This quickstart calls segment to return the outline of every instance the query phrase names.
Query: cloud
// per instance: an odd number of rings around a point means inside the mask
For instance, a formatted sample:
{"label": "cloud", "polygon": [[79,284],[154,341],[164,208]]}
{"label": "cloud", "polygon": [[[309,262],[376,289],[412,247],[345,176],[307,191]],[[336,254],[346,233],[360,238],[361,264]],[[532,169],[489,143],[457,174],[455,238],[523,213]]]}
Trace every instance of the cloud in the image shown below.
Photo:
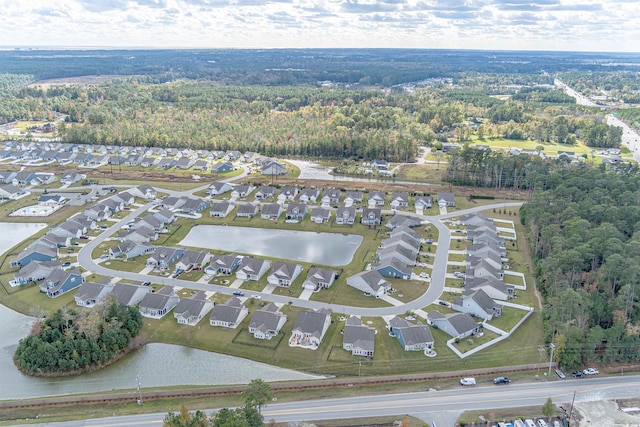
{"label": "cloud", "polygon": [[341,4],[341,10],[348,13],[365,13],[388,12],[398,10],[398,4],[386,3],[371,3],[361,2],[358,0],[348,0]]}
{"label": "cloud", "polygon": [[91,12],[102,12],[114,10],[123,10],[127,9],[128,5],[128,0],[77,0],[79,4],[87,10]]}

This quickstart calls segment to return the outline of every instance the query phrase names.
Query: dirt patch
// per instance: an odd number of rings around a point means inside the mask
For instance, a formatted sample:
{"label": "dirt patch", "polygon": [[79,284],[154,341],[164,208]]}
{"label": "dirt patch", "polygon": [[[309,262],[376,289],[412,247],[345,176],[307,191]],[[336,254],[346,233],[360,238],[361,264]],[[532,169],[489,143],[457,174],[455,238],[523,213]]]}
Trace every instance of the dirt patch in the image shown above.
{"label": "dirt patch", "polygon": [[624,413],[631,415],[640,416],[640,398],[636,399],[624,399],[616,400],[617,405],[620,410],[627,409],[637,409],[633,410],[624,411]]}

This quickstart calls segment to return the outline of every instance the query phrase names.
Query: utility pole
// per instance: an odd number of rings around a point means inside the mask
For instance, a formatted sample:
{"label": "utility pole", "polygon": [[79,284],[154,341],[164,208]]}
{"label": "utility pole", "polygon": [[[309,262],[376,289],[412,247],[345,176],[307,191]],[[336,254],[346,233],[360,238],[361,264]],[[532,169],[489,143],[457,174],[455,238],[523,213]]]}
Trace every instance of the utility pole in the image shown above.
{"label": "utility pole", "polygon": [[140,383],[139,376],[136,376],[137,384],[138,398],[137,403],[138,405],[142,405],[143,403],[141,391],[141,387]]}
{"label": "utility pole", "polygon": [[548,377],[549,378],[550,378],[552,365],[554,351],[556,347],[552,342],[550,345],[551,350],[549,362]]}
{"label": "utility pole", "polygon": [[569,427],[573,424],[573,408],[575,400],[576,392],[575,390],[573,396],[572,401],[570,406],[569,415],[569,424],[568,422]]}

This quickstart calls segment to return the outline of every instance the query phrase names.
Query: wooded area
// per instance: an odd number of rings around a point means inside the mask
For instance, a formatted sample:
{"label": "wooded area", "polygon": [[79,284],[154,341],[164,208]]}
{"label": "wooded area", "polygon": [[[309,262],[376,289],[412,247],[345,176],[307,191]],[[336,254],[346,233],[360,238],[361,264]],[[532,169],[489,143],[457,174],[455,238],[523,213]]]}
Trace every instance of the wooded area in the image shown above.
{"label": "wooded area", "polygon": [[139,332],[143,323],[141,314],[136,308],[120,305],[113,299],[109,298],[91,309],[78,312],[64,308],[58,310],[42,321],[35,323],[31,334],[20,342],[15,353],[14,360],[17,366],[22,372],[33,375],[79,373],[104,365],[128,347],[132,340]]}

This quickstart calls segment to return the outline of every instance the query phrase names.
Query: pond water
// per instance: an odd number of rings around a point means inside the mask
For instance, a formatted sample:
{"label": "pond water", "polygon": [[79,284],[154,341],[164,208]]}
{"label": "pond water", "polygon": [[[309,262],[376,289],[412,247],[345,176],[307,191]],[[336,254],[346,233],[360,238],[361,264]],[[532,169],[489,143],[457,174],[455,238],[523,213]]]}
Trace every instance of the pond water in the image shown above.
{"label": "pond water", "polygon": [[218,250],[307,262],[330,266],[341,266],[349,264],[352,260],[355,252],[363,241],[363,237],[359,235],[331,233],[322,233],[299,231],[228,226],[200,225],[191,229],[187,235],[180,243],[181,245]]}
{"label": "pond water", "polygon": [[[20,314],[0,304],[0,400],[30,398],[77,393],[108,391],[122,389],[134,389],[137,385],[136,376],[138,376],[143,388],[182,385],[216,385],[249,383],[251,379],[260,378],[266,381],[300,380],[318,378],[311,375],[267,365],[240,358],[173,345],[161,344],[149,344],[125,357],[111,366],[94,373],[74,377],[60,378],[39,378],[27,376],[18,371],[13,363],[13,357],[19,340],[28,335],[34,318]],[[47,224],[0,223],[0,255],[16,244],[44,228]]]}

